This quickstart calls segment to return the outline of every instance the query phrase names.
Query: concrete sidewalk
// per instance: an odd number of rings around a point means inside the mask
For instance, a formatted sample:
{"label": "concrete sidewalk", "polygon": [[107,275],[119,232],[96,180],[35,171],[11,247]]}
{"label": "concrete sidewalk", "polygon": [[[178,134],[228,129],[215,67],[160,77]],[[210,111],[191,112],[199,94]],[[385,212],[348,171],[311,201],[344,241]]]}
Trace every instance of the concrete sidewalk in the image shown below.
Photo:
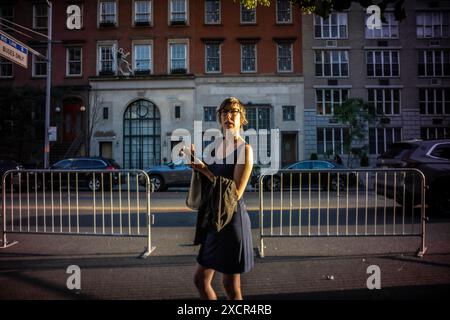
{"label": "concrete sidewalk", "polygon": [[[199,247],[191,245],[194,231],[192,227],[153,227],[153,244],[157,247],[152,256],[145,260],[138,258],[145,248],[146,238],[20,234],[8,234],[8,240],[18,240],[19,244],[0,251],[0,299],[198,299],[192,280],[196,265],[195,258]],[[256,257],[255,269],[242,276],[242,286],[245,299],[389,299],[450,298],[450,224],[447,220],[428,223],[427,252],[423,258],[414,257],[414,253],[419,247],[420,239],[416,237],[400,238],[282,238],[266,240],[266,258]],[[66,272],[69,265],[78,265],[81,270],[81,290],[70,291],[65,284],[69,276]],[[381,272],[381,290],[367,290],[366,283],[369,276],[366,269],[371,265],[379,265]],[[220,298],[225,298],[219,274],[213,282]],[[254,248],[259,245],[257,229],[253,229]]]}

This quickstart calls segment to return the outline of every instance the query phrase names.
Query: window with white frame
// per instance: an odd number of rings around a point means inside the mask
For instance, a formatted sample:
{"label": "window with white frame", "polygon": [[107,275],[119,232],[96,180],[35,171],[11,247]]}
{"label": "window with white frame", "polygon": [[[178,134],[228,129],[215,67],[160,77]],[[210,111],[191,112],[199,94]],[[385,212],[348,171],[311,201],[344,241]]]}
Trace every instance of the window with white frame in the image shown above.
{"label": "window with white frame", "polygon": [[291,106],[282,106],[283,117],[283,121],[295,121],[295,106],[289,105]]}
{"label": "window with white frame", "polygon": [[187,22],[187,0],[170,0],[170,20],[171,24],[186,24]]}
{"label": "window with white frame", "polygon": [[450,115],[450,88],[419,88],[419,102],[420,114],[436,115],[440,115],[445,114]]}
{"label": "window with white frame", "polygon": [[9,60],[5,58],[1,57],[0,58],[0,78],[9,78],[13,76],[13,63]]}
{"label": "window with white frame", "polygon": [[450,76],[450,50],[420,50],[418,55],[419,59],[418,64],[418,76],[438,77],[445,76]]}
{"label": "window with white frame", "polygon": [[220,24],[221,20],[220,7],[220,0],[205,0],[205,23],[208,24]]}
{"label": "window with white frame", "polygon": [[[0,5],[0,17],[9,21],[14,21],[14,8],[12,4],[3,4],[5,5]],[[0,27],[1,30],[9,30],[10,28],[9,29],[10,24],[3,21],[0,21],[1,22]]]}
{"label": "window with white frame", "polygon": [[133,68],[136,74],[150,74],[152,69],[152,45],[149,43],[137,43],[133,45]]}
{"label": "window with white frame", "polygon": [[334,115],[334,110],[336,106],[340,105],[348,99],[349,93],[349,89],[316,89],[316,109],[318,115]]}
{"label": "window with white frame", "polygon": [[365,35],[366,39],[380,39],[399,38],[399,30],[398,21],[396,20],[393,12],[385,12],[384,15],[386,21],[382,23],[381,28],[368,29],[367,24],[367,19],[371,16],[367,15],[365,18],[366,20],[365,27]]}
{"label": "window with white frame", "polygon": [[400,73],[399,51],[394,51],[384,50],[382,51],[370,51],[366,52],[367,72],[367,77],[398,77]]}
{"label": "window with white frame", "polygon": [[256,22],[256,8],[251,9],[246,7],[241,2],[240,7],[240,20],[241,24],[255,24]]}
{"label": "window with white frame", "polygon": [[416,33],[418,38],[448,38],[450,31],[450,26],[449,22],[450,18],[450,11],[427,11],[425,12],[417,12],[416,17]]}
{"label": "window with white frame", "polygon": [[116,1],[101,1],[99,2],[100,10],[100,14],[99,19],[100,25],[115,25],[117,20],[117,5]]}
{"label": "window with white frame", "polygon": [[276,19],[277,23],[291,23],[292,21],[292,6],[290,1],[288,0],[277,0],[276,3]]}
{"label": "window with white frame", "polygon": [[208,122],[212,122],[216,121],[216,107],[212,106],[205,106],[204,109],[204,121]]}
{"label": "window with white frame", "polygon": [[187,73],[187,43],[182,43],[176,42],[178,43],[171,43],[169,44],[170,50],[170,64],[169,62],[170,68],[170,73],[175,74],[180,74]]}
{"label": "window with white frame", "polygon": [[396,88],[369,88],[368,91],[368,103],[373,105],[377,114],[382,115],[396,115],[400,114],[400,89]]}
{"label": "window with white frame", "polygon": [[82,74],[82,47],[70,47],[66,48],[66,62],[66,75],[69,76],[81,76]]}
{"label": "window with white frame", "polygon": [[390,127],[386,128],[369,128],[369,154],[381,154],[385,152],[390,144],[394,142],[401,141],[402,139],[402,129],[399,127]]}
{"label": "window with white frame", "polygon": [[277,64],[278,72],[293,72],[293,44],[290,42],[280,42],[278,43],[277,44]]}
{"label": "window with white frame", "polygon": [[425,140],[438,139],[449,139],[450,137],[450,128],[448,127],[421,127],[421,139]]}
{"label": "window with white frame", "polygon": [[338,12],[340,13],[332,13],[325,19],[319,16],[314,16],[314,20],[315,38],[328,39],[332,39],[347,38],[348,34],[348,22],[347,13],[343,12],[344,13]]}
{"label": "window with white frame", "polygon": [[328,50],[330,51],[323,50],[315,51],[315,75],[321,77],[347,77],[349,74],[349,64],[348,51],[334,50]]}
{"label": "window with white frame", "polygon": [[344,140],[349,133],[349,129],[345,127],[319,127],[316,132],[317,134],[317,154],[344,154],[349,152],[344,149]]}
{"label": "window with white frame", "polygon": [[[33,63],[32,68],[32,76],[35,77],[46,77],[47,73],[47,62],[45,58],[37,56],[33,54],[33,58],[32,59]],[[45,57],[47,56],[47,50],[46,48],[44,49],[38,49],[36,50],[40,53]]]}
{"label": "window with white frame", "polygon": [[217,73],[221,72],[221,44],[218,42],[207,42],[209,43],[205,43],[205,69],[206,73]]}
{"label": "window with white frame", "polygon": [[256,56],[256,43],[241,43],[241,72],[248,73],[255,72],[257,71]]}
{"label": "window with white frame", "polygon": [[48,7],[46,3],[39,3],[33,5],[33,28],[36,29],[46,29],[48,25]]}
{"label": "window with white frame", "polygon": [[134,3],[134,21],[135,25],[139,26],[140,25],[149,25],[151,24],[152,14],[152,1],[146,1],[136,0]]}
{"label": "window with white frame", "polygon": [[102,75],[110,75],[115,74],[116,68],[116,64],[115,45],[113,44],[102,44],[98,46],[98,52],[99,56],[98,65],[99,74]]}

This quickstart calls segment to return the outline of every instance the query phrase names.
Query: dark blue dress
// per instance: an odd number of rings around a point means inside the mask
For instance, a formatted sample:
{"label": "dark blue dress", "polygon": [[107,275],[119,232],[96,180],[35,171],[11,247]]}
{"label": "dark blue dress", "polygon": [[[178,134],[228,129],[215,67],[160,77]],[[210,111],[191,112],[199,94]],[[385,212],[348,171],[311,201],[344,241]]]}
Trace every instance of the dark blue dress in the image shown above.
{"label": "dark blue dress", "polygon": [[[212,231],[208,231],[201,245],[197,261],[201,266],[213,269],[224,274],[231,274],[244,273],[250,271],[254,265],[253,248],[250,219],[242,196],[236,205],[236,210],[230,223],[223,228],[220,232]],[[234,169],[236,161],[231,164],[227,164],[225,160],[223,164],[214,163],[208,166],[209,170],[216,176],[222,176],[229,179],[233,179]]]}

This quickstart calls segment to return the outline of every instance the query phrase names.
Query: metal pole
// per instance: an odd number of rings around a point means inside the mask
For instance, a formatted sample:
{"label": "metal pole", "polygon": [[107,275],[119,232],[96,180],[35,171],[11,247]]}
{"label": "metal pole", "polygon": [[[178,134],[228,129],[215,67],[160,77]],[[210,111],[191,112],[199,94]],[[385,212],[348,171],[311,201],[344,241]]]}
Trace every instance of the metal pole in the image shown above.
{"label": "metal pole", "polygon": [[47,25],[48,30],[47,51],[47,70],[46,93],[45,116],[45,135],[44,158],[44,167],[46,170],[49,166],[49,154],[50,150],[49,139],[50,115],[51,81],[51,70],[52,56],[51,52],[52,32],[52,3],[48,0],[47,0],[48,10],[48,27]]}

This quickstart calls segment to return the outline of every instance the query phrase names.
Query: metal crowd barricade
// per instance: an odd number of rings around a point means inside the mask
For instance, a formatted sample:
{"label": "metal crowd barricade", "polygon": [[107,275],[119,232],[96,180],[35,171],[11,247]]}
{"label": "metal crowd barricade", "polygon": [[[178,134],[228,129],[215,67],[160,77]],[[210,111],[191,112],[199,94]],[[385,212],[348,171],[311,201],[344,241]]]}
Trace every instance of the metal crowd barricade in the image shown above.
{"label": "metal crowd barricade", "polygon": [[23,233],[73,235],[93,235],[139,237],[147,237],[147,246],[141,257],[145,258],[150,255],[154,249],[151,240],[151,226],[153,221],[151,211],[150,194],[152,190],[149,177],[143,170],[10,170],[3,175],[2,180],[2,248],[14,245],[18,241],[8,242],[6,234]]}
{"label": "metal crowd barricade", "polygon": [[420,170],[408,168],[402,169],[343,169],[315,170],[280,170],[274,174],[261,175],[259,179],[259,201],[260,205],[259,216],[260,234],[259,255],[264,258],[265,238],[282,237],[343,237],[414,236],[421,237],[421,245],[415,254],[421,257],[426,253],[425,238],[426,209],[425,202],[426,183],[424,174]]}

